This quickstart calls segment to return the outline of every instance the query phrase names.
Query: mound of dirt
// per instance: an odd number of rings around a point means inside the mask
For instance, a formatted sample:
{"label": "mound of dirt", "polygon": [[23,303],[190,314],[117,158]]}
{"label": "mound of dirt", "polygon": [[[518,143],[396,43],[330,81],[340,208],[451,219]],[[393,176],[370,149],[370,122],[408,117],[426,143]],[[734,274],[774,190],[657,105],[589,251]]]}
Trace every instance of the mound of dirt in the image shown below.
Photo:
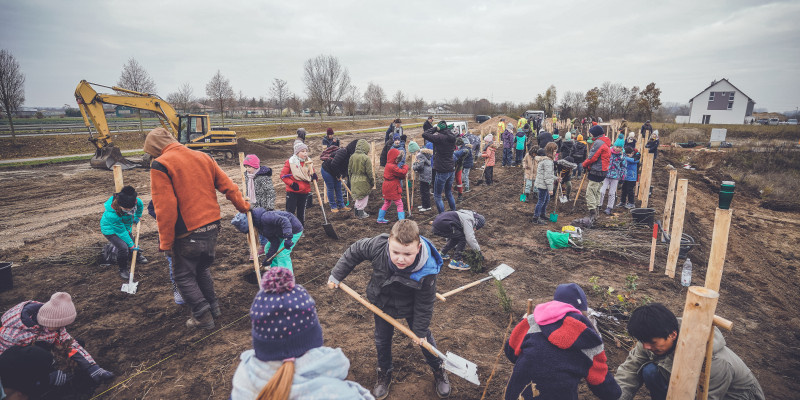
{"label": "mound of dirt", "polygon": [[289,157],[291,152],[287,153],[287,149],[276,144],[264,144],[253,142],[247,139],[239,138],[237,142],[238,151],[247,154],[254,154],[259,157],[262,163],[269,161],[282,160]]}
{"label": "mound of dirt", "polygon": [[492,118],[482,123],[476,128],[482,137],[487,134],[492,134],[496,133],[497,127],[499,122],[501,118],[504,118],[506,123],[512,123],[516,127],[518,120],[504,115],[500,115]]}
{"label": "mound of dirt", "polygon": [[695,128],[679,128],[674,131],[669,133],[663,142],[680,143],[686,143],[691,141],[698,142],[707,142],[709,138],[701,129]]}

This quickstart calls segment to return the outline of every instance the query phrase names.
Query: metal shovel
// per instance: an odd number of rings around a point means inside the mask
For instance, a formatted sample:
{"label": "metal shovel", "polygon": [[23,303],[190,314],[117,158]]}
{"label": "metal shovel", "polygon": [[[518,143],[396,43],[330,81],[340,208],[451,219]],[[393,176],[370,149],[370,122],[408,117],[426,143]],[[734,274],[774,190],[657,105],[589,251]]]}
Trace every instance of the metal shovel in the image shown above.
{"label": "metal shovel", "polygon": [[[446,370],[476,385],[481,385],[477,373],[477,365],[461,357],[449,352],[445,355],[426,341],[420,343],[421,346],[441,359]],[[339,288],[351,296],[374,313],[388,322],[407,336],[413,339],[420,340],[410,329],[382,311],[376,306],[370,303],[359,294],[343,283],[339,283]]]}
{"label": "metal shovel", "polygon": [[136,235],[134,246],[135,249],[132,253],[131,267],[129,279],[129,283],[122,283],[121,291],[131,294],[135,294],[137,290],[138,286],[138,282],[133,281],[134,277],[135,269],[138,253],[138,244],[140,233],[140,226],[141,222],[138,222],[136,230],[137,230]]}
{"label": "metal shovel", "polygon": [[319,190],[318,184],[316,180],[313,180],[314,184],[316,191],[315,191],[317,196],[323,213],[324,221],[323,228],[327,236],[337,240],[339,239],[332,225],[328,222],[324,206]]}
{"label": "metal shovel", "polygon": [[486,277],[445,293],[443,294],[436,293],[436,297],[442,301],[446,301],[446,297],[462,291],[466,289],[470,288],[493,278],[497,280],[502,280],[508,276],[516,270],[504,263],[498,266],[489,272],[489,276]]}

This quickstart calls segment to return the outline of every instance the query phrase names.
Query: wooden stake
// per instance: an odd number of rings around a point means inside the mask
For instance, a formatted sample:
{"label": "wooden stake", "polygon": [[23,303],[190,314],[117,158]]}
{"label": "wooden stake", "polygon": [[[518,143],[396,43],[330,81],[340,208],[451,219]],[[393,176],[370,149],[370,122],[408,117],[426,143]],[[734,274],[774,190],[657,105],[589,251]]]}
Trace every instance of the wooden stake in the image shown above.
{"label": "wooden stake", "polygon": [[675,187],[677,183],[677,169],[671,169],[669,173],[669,183],[663,216],[663,228],[665,231],[669,231],[675,194]]}
{"label": "wooden stake", "polygon": [[705,348],[709,336],[709,332],[713,330],[712,323],[719,296],[717,292],[703,287],[691,286],[688,291],[679,335],[677,341],[667,397],[668,400],[679,400],[690,399],[694,397],[699,379],[705,353],[701,349]]}
{"label": "wooden stake", "polygon": [[674,224],[671,231],[669,251],[668,256],[665,273],[672,279],[675,275],[675,271],[679,254],[681,240],[683,229],[686,206],[686,199],[688,192],[688,179],[679,179],[678,182],[676,196],[676,203],[673,221]]}
{"label": "wooden stake", "polygon": [[120,165],[119,164],[115,164],[112,168],[113,168],[113,174],[115,186],[115,193],[119,193],[122,189],[124,185],[123,180],[122,169]]}
{"label": "wooden stake", "polygon": [[532,314],[533,310],[533,299],[527,299],[527,315],[529,316]]}
{"label": "wooden stake", "polygon": [[652,272],[654,268],[654,264],[655,258],[656,248],[658,233],[658,229],[659,227],[657,223],[654,223],[653,228],[651,248],[649,268],[649,272]]}
{"label": "wooden stake", "polygon": [[706,277],[705,280],[705,287],[712,290],[719,291],[723,268],[726,256],[727,246],[732,215],[732,209],[724,209],[716,208],[715,219]]}
{"label": "wooden stake", "polygon": [[374,142],[375,141],[371,142],[371,151],[370,153],[372,170],[373,186],[372,190],[376,189],[375,167],[375,149]]}
{"label": "wooden stake", "polygon": [[643,198],[643,187],[645,183],[647,176],[647,170],[649,165],[651,165],[650,161],[650,157],[651,157],[650,153],[642,153],[641,161],[642,163],[642,171],[640,176],[637,182],[636,189],[637,199],[641,201]]}
{"label": "wooden stake", "polygon": [[[258,237],[255,232],[251,211],[248,210],[246,214],[248,222],[248,242],[253,261],[255,273],[258,282],[260,282],[261,277],[257,246],[258,244]],[[239,161],[242,180],[242,185],[241,189],[243,196],[246,196],[246,189],[247,185],[246,180],[246,170],[244,164],[244,158],[245,156],[243,152],[239,152]],[[256,199],[250,199],[251,205]]]}
{"label": "wooden stake", "polygon": [[650,189],[652,178],[652,174],[654,165],[654,161],[653,157],[648,157],[647,162],[645,166],[646,170],[643,174],[644,181],[644,185],[642,191],[641,208],[647,208],[649,201]]}

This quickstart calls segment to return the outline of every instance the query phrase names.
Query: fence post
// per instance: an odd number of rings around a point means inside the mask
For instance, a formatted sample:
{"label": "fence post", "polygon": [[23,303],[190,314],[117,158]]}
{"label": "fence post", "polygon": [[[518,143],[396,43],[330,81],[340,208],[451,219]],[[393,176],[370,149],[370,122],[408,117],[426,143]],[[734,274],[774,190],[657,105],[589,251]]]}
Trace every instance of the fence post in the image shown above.
{"label": "fence post", "polygon": [[671,231],[668,258],[665,272],[670,278],[674,278],[680,247],[683,230],[685,212],[686,208],[686,199],[688,192],[688,179],[678,179],[676,198],[676,204],[673,219],[673,226]]}

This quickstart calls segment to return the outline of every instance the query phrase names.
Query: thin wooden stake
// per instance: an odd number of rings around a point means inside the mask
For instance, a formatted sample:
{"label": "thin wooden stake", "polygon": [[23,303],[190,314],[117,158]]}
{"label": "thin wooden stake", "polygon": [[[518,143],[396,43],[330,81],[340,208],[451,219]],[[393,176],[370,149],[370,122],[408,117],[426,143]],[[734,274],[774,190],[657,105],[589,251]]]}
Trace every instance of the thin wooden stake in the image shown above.
{"label": "thin wooden stake", "polygon": [[677,170],[672,168],[669,172],[669,183],[663,216],[663,229],[669,232],[672,215],[672,211],[674,202],[675,192],[675,187],[677,183]]}
{"label": "thin wooden stake", "polygon": [[375,148],[374,141],[372,141],[371,144],[371,150],[370,154],[372,170],[373,186],[373,190],[377,189],[376,188],[375,167]]}
{"label": "thin wooden stake", "polygon": [[645,164],[646,172],[642,175],[644,175],[644,185],[642,191],[641,208],[647,208],[649,201],[650,189],[652,178],[652,174],[654,165],[654,161],[653,157],[648,157],[646,166]]}
{"label": "thin wooden stake", "polygon": [[119,164],[116,164],[112,166],[113,170],[113,174],[115,186],[115,193],[119,193],[122,189],[124,185],[123,181],[122,168]]}
{"label": "thin wooden stake", "polygon": [[732,215],[732,209],[724,209],[716,208],[715,221],[713,230],[711,247],[705,282],[705,287],[715,291],[719,291],[723,268],[726,256],[727,246]]}
{"label": "thin wooden stake", "polygon": [[649,272],[652,272],[654,268],[655,255],[656,251],[656,247],[659,227],[657,223],[654,223],[653,228],[651,248],[649,268]]}
{"label": "thin wooden stake", "polygon": [[674,224],[671,231],[668,257],[665,272],[670,278],[674,278],[680,247],[683,229],[686,206],[686,199],[688,192],[688,179],[679,179],[678,182],[676,196],[676,203],[673,221]]}
{"label": "thin wooden stake", "polygon": [[[246,214],[248,222],[248,242],[253,261],[255,273],[258,283],[261,279],[259,260],[257,247],[258,241],[258,237],[255,232],[251,211],[248,210]],[[243,152],[239,152],[239,161],[242,180],[242,185],[241,189],[243,196],[246,196],[246,189],[247,185],[246,180],[246,170],[244,164],[244,158],[245,156]],[[250,199],[252,205],[256,199]]]}
{"label": "thin wooden stake", "polygon": [[705,352],[700,350],[705,348],[709,335],[709,331],[713,332],[712,323],[719,296],[717,292],[703,287],[691,286],[688,291],[679,335],[677,341],[667,397],[668,400],[679,400],[690,399],[695,396]]}
{"label": "thin wooden stake", "polygon": [[588,175],[588,171],[584,171],[583,178],[581,179],[577,193],[573,203],[573,208],[575,207],[585,180],[587,175]]}

